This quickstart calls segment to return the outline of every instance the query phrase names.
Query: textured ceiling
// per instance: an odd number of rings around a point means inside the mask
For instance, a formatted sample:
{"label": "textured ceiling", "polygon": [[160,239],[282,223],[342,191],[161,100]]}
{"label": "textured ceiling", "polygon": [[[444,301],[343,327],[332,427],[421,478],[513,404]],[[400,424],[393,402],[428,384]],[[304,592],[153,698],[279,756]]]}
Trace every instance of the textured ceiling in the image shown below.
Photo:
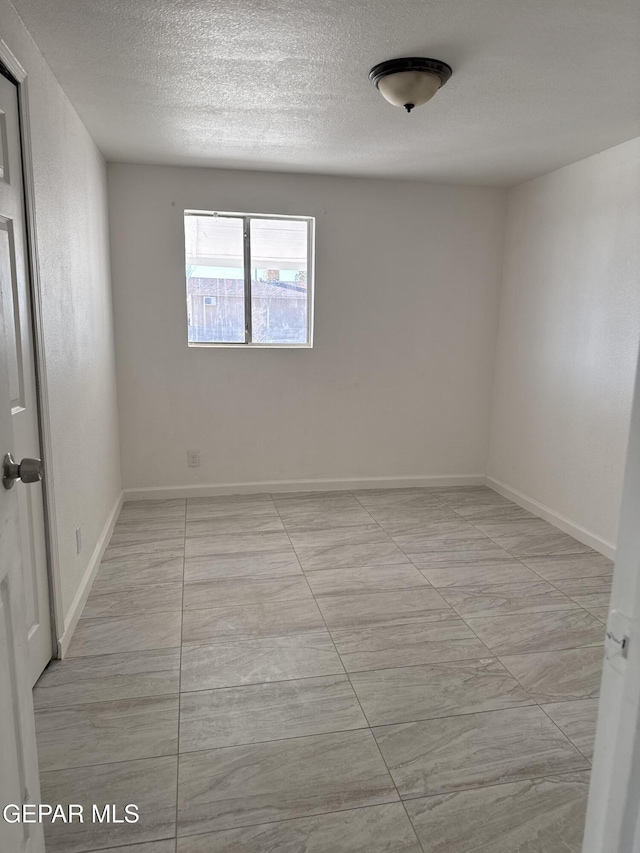
{"label": "textured ceiling", "polygon": [[[13,0],[16,8],[107,159],[117,161],[419,178],[447,181],[509,185],[565,165],[640,134],[640,3],[636,0]],[[409,115],[388,105],[366,79],[370,66],[398,55],[427,55],[451,64],[454,76],[432,101]]]}

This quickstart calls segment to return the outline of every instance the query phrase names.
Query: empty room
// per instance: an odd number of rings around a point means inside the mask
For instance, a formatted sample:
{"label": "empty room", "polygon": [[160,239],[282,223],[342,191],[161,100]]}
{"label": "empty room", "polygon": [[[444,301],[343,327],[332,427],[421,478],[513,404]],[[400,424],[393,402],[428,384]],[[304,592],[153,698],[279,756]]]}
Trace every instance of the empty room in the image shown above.
{"label": "empty room", "polygon": [[639,853],[640,839],[640,9],[637,0],[397,0],[0,0],[0,706],[0,853]]}

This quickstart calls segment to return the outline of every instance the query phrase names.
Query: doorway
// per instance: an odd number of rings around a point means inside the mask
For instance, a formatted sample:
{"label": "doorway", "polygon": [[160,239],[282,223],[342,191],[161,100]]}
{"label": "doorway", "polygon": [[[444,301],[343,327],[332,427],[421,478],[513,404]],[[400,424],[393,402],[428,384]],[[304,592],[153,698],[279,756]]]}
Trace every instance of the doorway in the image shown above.
{"label": "doorway", "polygon": [[[4,434],[0,455],[10,452],[18,462],[24,458],[41,458],[41,447],[30,278],[18,91],[17,84],[5,69],[0,66],[0,209],[0,298],[2,302],[2,332],[5,336],[8,386],[5,397],[0,403],[10,409],[13,440],[11,446]],[[13,486],[18,506],[19,540],[21,554],[28,647],[30,683],[32,687],[52,656],[53,652],[43,485],[39,480],[26,485],[19,481]]]}

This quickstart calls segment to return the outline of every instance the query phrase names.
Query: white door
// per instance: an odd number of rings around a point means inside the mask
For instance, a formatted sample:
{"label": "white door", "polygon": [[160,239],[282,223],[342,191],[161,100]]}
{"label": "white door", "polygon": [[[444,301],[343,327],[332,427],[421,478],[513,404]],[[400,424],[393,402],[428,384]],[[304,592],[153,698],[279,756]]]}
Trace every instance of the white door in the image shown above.
{"label": "white door", "polygon": [[[24,457],[41,457],[40,446],[32,323],[28,279],[27,250],[17,88],[9,79],[0,74],[0,293],[2,301],[3,321],[0,331],[5,340],[8,380],[8,398],[14,441],[10,444],[5,437],[0,450],[0,460],[10,449],[18,462]],[[12,490],[17,500],[23,571],[23,582],[28,636],[30,680],[33,685],[52,656],[52,643],[42,484],[38,482],[27,486],[18,482]],[[1,398],[0,405],[7,405],[7,399]]]}
{"label": "white door", "polygon": [[[0,810],[11,804],[38,803],[40,797],[31,688],[28,636],[23,589],[22,540],[18,486],[26,490],[34,487],[18,484],[9,491],[0,485]],[[22,390],[20,374],[16,375],[16,349],[12,327],[18,334],[18,327],[14,324],[16,304],[8,305],[4,279],[0,310],[0,462],[6,452],[14,449],[14,422],[19,422],[12,413],[16,406],[16,399],[28,401]],[[42,825],[7,822],[0,811],[0,851],[8,853],[44,853]],[[12,168],[16,168],[15,158],[7,157],[7,142],[11,127],[15,122],[15,94],[11,83],[0,76],[0,142],[3,174],[0,183],[7,177],[7,159],[9,166],[9,180],[13,180]],[[9,206],[7,185],[3,183],[0,191],[2,232],[2,256],[3,278],[6,272],[5,252],[15,238],[13,221],[21,209]],[[15,283],[19,262],[10,265],[11,279]],[[20,236],[25,231],[20,223]]]}
{"label": "white door", "polygon": [[605,648],[605,659],[598,714],[597,730],[583,853],[638,853],[640,849],[640,523],[640,362],[637,372],[626,465],[616,557]]}

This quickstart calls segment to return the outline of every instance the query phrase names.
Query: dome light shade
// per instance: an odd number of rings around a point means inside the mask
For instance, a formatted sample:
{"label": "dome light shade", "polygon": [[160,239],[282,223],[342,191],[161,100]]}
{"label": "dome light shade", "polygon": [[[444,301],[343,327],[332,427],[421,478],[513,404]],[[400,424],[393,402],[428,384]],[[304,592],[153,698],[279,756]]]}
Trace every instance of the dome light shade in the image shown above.
{"label": "dome light shade", "polygon": [[415,107],[423,104],[430,100],[452,74],[452,70],[447,64],[437,60],[413,57],[396,59],[380,63],[371,69],[369,76],[385,99],[394,106],[402,106],[409,112]]}

